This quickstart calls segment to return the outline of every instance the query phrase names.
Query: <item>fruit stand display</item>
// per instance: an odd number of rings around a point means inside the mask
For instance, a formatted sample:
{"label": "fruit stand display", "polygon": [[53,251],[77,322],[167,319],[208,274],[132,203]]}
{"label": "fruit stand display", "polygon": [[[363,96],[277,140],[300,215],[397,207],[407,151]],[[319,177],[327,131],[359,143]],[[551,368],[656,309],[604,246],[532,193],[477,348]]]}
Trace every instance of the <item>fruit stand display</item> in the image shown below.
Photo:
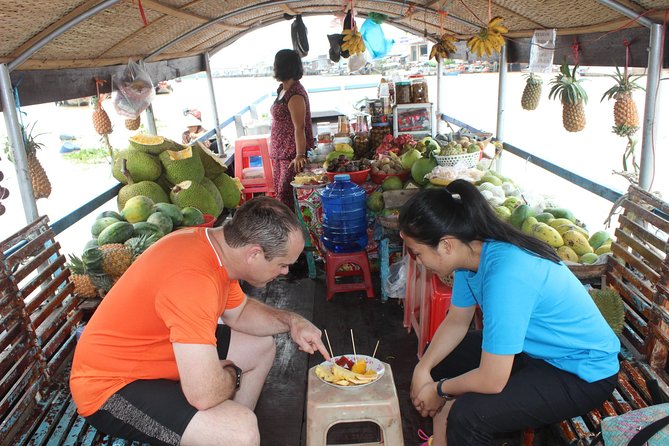
{"label": "fruit stand display", "polygon": [[241,189],[238,181],[225,173],[225,167],[214,154],[198,144],[186,147],[160,136],[136,135],[131,137],[128,149],[113,152],[112,175],[124,185],[117,195],[117,210],[108,210],[100,213],[91,227],[91,239],[86,245],[81,256],[71,255],[69,265],[75,287],[75,293],[84,298],[103,296],[141,253],[163,236],[182,227],[197,226],[212,226],[225,209],[233,209],[239,205],[241,198]]}

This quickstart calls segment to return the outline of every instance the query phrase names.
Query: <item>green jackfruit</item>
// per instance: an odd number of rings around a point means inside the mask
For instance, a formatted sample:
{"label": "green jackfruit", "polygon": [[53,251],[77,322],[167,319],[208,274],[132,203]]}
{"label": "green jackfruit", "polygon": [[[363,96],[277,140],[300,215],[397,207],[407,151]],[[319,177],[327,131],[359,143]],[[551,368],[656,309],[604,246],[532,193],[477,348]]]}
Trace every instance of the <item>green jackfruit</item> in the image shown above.
{"label": "green jackfruit", "polygon": [[218,212],[215,214],[211,214],[215,217],[218,217],[222,212],[224,208],[224,202],[222,197],[218,189],[211,179],[204,177],[201,182],[201,185],[204,186],[214,199],[218,206]]}
{"label": "green jackfruit", "polygon": [[165,191],[156,183],[148,181],[143,181],[141,182],[127,185],[122,187],[118,194],[117,200],[117,204],[119,211],[122,211],[127,201],[131,198],[135,196],[143,195],[150,198],[155,203],[163,202],[164,203],[169,203],[169,197]]}
{"label": "green jackfruit", "polygon": [[205,214],[215,215],[218,210],[218,205],[207,189],[198,182],[187,180],[175,185],[170,194],[170,198],[173,203],[182,208],[189,207],[195,207]]}
{"label": "green jackfruit", "polygon": [[198,143],[193,145],[194,150],[199,156],[203,166],[205,175],[208,178],[212,180],[222,173],[226,172],[227,168],[223,163],[222,159],[208,149],[201,147]]}
{"label": "green jackfruit", "polygon": [[165,170],[165,176],[167,180],[175,185],[188,180],[199,183],[205,175],[204,167],[197,152],[190,147],[177,152],[168,150],[162,152],[159,156],[160,160]]}
{"label": "green jackfruit", "polygon": [[134,182],[145,181],[154,181],[159,177],[162,171],[162,167],[157,157],[146,153],[131,149],[115,152],[114,162],[112,169],[113,176],[120,182],[124,184],[128,184],[128,179],[123,175],[121,167],[123,158],[126,160],[126,168],[131,177]]}
{"label": "green jackfruit", "polygon": [[225,173],[220,173],[213,181],[220,193],[224,203],[224,207],[228,209],[233,209],[237,207],[241,200],[241,192],[237,186],[237,183],[230,176]]}
{"label": "green jackfruit", "polygon": [[623,300],[622,299],[618,292],[611,288],[601,290],[597,289],[590,290],[590,294],[598,308],[609,325],[616,334],[620,335],[622,332],[624,324],[624,317],[625,313]]}

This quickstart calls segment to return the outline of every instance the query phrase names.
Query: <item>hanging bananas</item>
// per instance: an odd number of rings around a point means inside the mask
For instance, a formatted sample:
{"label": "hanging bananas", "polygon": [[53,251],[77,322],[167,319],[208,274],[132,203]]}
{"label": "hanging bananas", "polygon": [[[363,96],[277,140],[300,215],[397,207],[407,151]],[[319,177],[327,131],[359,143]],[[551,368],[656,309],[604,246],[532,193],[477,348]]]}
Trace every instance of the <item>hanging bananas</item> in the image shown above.
{"label": "hanging bananas", "polygon": [[445,33],[441,37],[439,41],[433,45],[430,53],[429,58],[430,59],[436,58],[437,60],[444,59],[448,58],[451,53],[455,53],[457,50],[453,42],[457,42],[459,40],[457,38],[449,34]]}
{"label": "hanging bananas", "polygon": [[500,50],[506,43],[503,35],[508,33],[508,28],[502,25],[503,18],[498,16],[491,20],[486,27],[482,29],[479,33],[468,40],[467,45],[471,52],[480,57],[484,55],[490,57],[493,53],[502,51]]}
{"label": "hanging bananas", "polygon": [[341,47],[341,51],[349,51],[350,55],[354,55],[364,53],[366,49],[361,34],[356,30],[348,29],[344,29],[342,33],[344,35],[343,40]]}

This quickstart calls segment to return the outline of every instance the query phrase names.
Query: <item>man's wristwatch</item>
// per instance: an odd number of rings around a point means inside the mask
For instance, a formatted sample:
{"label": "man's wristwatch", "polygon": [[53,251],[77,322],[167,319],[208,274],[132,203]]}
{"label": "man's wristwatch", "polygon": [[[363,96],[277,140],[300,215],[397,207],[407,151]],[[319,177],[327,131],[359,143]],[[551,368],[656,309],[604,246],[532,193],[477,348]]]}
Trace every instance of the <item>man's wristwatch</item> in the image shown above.
{"label": "man's wristwatch", "polygon": [[242,372],[242,369],[233,363],[228,364],[224,366],[226,367],[230,367],[234,369],[236,374],[235,388],[237,391],[240,387],[241,383]]}
{"label": "man's wristwatch", "polygon": [[440,397],[445,400],[448,401],[455,399],[455,397],[442,391],[442,384],[449,378],[444,378],[437,383],[437,392],[439,396]]}

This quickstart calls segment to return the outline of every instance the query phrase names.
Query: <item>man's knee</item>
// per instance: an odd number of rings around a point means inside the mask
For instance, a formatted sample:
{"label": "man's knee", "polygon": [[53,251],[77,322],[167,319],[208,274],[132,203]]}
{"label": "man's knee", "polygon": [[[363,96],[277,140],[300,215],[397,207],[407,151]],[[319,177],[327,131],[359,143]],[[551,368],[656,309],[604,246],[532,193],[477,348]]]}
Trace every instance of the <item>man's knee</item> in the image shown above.
{"label": "man's knee", "polygon": [[247,408],[243,408],[238,419],[240,430],[240,444],[254,446],[260,444],[260,437],[257,418],[254,412]]}

